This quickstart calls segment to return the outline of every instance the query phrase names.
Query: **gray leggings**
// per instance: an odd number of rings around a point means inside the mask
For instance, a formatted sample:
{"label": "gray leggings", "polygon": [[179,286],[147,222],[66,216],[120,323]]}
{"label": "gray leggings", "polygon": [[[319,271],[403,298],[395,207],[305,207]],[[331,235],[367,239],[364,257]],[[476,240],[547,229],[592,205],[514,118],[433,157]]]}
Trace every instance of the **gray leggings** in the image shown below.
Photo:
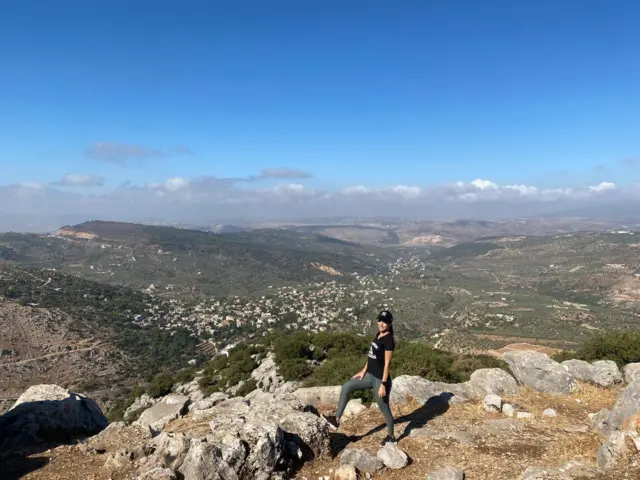
{"label": "gray leggings", "polygon": [[394,436],[394,421],[389,406],[389,401],[391,390],[391,378],[386,383],[386,396],[382,398],[377,394],[382,381],[369,373],[366,373],[362,380],[356,379],[351,379],[342,386],[336,417],[341,417],[347,404],[349,395],[355,391],[369,389],[373,389],[373,394],[377,404],[384,417],[387,427],[387,431],[390,436]]}

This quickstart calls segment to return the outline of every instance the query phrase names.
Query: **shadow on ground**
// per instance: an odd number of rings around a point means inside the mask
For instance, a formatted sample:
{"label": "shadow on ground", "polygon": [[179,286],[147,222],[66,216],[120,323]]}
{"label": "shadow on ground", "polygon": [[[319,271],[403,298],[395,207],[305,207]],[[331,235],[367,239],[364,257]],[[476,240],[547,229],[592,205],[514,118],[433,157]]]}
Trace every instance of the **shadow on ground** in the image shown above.
{"label": "shadow on ground", "polygon": [[[454,394],[450,392],[444,392],[440,394],[429,398],[425,404],[410,413],[394,419],[397,434],[399,425],[407,423],[402,433],[397,439],[399,441],[409,436],[413,430],[424,427],[431,420],[447,412],[450,405],[450,401]],[[331,437],[331,453],[333,458],[340,454],[350,443],[357,442],[369,436],[386,429],[386,425],[383,423],[360,435],[346,435],[342,433],[334,433]]]}

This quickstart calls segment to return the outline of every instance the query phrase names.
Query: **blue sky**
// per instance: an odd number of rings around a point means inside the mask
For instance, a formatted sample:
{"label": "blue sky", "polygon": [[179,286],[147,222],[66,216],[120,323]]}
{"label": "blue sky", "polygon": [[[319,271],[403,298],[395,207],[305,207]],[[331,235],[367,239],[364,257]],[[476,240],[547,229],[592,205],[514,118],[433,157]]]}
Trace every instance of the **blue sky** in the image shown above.
{"label": "blue sky", "polygon": [[[374,188],[400,184],[425,187],[480,178],[503,184],[526,184],[546,188],[584,186],[605,181],[625,186],[637,181],[640,167],[640,3],[632,0],[450,1],[242,1],[56,0],[4,0],[0,9],[0,162],[4,185],[28,182],[51,183],[68,173],[103,179],[109,189],[130,181],[136,186],[173,177],[192,179],[207,175],[225,179],[259,175],[262,170],[286,167],[313,174],[295,181],[314,188],[334,189],[356,184]],[[118,154],[137,152],[144,160],[116,162],[86,154],[99,141]],[[264,179],[260,185],[275,185],[280,179]]]}

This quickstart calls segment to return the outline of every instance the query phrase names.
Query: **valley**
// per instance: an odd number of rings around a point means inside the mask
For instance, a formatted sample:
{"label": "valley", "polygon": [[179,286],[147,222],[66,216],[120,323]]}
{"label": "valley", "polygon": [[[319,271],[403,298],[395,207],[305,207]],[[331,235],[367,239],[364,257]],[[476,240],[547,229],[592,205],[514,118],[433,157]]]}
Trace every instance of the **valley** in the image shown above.
{"label": "valley", "polygon": [[[576,348],[594,335],[614,329],[635,329],[640,322],[639,294],[640,290],[640,238],[630,231],[573,232],[538,236],[514,232],[510,227],[495,227],[506,234],[468,240],[469,233],[460,233],[452,246],[361,245],[355,238],[341,239],[326,236],[326,229],[257,229],[223,234],[167,227],[108,222],[89,222],[44,235],[7,233],[0,235],[0,287],[2,322],[2,365],[5,375],[0,395],[10,397],[30,384],[54,379],[60,384],[90,392],[130,386],[164,371],[176,371],[191,362],[197,364],[240,342],[296,332],[344,332],[368,336],[375,330],[374,316],[381,307],[394,310],[398,338],[418,341],[458,354],[486,354],[498,356],[505,345],[525,343],[553,351]],[[530,231],[540,227],[527,225],[520,230]]]}

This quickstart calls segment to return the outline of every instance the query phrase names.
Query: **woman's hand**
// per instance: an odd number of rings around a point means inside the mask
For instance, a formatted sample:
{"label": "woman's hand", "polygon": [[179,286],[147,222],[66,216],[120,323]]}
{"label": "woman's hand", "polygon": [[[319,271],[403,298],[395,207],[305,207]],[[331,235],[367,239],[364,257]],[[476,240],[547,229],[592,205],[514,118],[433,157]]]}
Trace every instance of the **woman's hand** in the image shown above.
{"label": "woman's hand", "polygon": [[386,388],[384,384],[381,384],[378,391],[378,394],[380,398],[385,398],[386,396]]}
{"label": "woman's hand", "polygon": [[350,378],[355,379],[362,380],[362,379],[364,376],[364,372],[361,371],[359,372]]}

